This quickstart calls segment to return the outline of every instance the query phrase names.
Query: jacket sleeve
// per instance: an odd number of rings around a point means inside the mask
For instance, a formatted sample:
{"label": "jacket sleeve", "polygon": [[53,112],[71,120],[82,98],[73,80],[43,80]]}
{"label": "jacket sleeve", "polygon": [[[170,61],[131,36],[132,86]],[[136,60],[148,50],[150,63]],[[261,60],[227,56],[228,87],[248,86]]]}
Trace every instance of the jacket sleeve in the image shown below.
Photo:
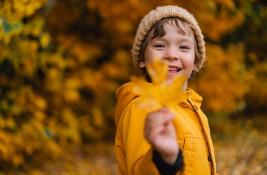
{"label": "jacket sleeve", "polygon": [[117,129],[115,141],[115,153],[119,166],[119,174],[124,175],[148,175],[146,174],[155,175],[160,175],[152,159],[152,151],[151,147],[144,137],[144,123],[147,111],[138,105],[138,98],[130,102],[122,113],[120,117],[120,121],[118,121]]}
{"label": "jacket sleeve", "polygon": [[179,150],[179,153],[175,162],[173,163],[175,164],[169,164],[164,161],[161,156],[157,151],[153,150],[153,154],[152,159],[161,175],[174,175],[179,171],[181,171],[184,165],[183,162],[183,157],[182,150]]}

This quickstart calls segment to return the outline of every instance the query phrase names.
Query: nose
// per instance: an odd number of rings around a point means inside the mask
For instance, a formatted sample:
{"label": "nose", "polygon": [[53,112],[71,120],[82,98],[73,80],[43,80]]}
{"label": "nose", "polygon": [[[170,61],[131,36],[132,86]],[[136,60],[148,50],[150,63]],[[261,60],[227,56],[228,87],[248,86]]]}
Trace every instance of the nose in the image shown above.
{"label": "nose", "polygon": [[176,48],[172,46],[173,47],[169,47],[166,51],[165,59],[169,61],[176,60],[178,60],[179,54],[177,48]]}

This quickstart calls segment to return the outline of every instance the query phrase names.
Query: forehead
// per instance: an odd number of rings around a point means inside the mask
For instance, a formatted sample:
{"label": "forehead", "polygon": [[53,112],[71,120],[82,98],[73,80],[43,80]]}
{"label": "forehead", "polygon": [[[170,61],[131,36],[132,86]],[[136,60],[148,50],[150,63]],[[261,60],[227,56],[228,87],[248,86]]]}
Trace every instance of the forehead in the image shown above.
{"label": "forehead", "polygon": [[164,34],[156,36],[152,39],[149,41],[156,41],[160,39],[160,40],[173,41],[185,42],[194,43],[194,35],[191,29],[189,27],[188,30],[179,28],[174,24],[170,23],[165,23],[167,24],[164,24],[162,29]]}
{"label": "forehead", "polygon": [[163,28],[166,32],[166,28],[175,28],[178,33],[183,35],[191,37],[195,35],[194,34],[191,28],[188,23],[177,18],[173,18],[175,19],[171,19],[167,21],[167,22],[163,24]]}
{"label": "forehead", "polygon": [[169,18],[165,18],[158,21],[151,29],[146,38],[146,40],[152,40],[150,39],[160,38],[166,35],[166,33],[169,33],[165,30],[167,30],[166,26],[173,26],[171,27],[175,28],[176,32],[182,35],[189,36],[191,37],[194,36],[194,33],[192,29],[193,28],[190,24],[183,20],[175,17],[171,17]]}

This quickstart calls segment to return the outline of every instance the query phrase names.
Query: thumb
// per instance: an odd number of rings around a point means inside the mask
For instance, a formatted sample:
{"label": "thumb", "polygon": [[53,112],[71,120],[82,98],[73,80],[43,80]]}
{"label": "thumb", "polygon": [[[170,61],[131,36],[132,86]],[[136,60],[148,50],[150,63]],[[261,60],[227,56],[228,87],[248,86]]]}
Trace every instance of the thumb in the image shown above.
{"label": "thumb", "polygon": [[174,118],[174,115],[171,113],[166,113],[164,119],[163,118],[163,123],[166,124],[170,123]]}

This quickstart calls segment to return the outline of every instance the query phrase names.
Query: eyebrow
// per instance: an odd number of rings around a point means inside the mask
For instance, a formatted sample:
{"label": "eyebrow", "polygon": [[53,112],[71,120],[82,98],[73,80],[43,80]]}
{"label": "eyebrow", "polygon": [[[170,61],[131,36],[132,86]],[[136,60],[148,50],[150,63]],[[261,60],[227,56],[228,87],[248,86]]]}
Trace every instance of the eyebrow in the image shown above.
{"label": "eyebrow", "polygon": [[193,42],[189,39],[187,38],[189,37],[185,37],[181,39],[180,38],[179,42],[187,42],[191,44],[193,44]]}
{"label": "eyebrow", "polygon": [[[187,38],[189,37],[184,37],[181,39],[179,39],[179,43],[186,42],[191,43],[189,44],[193,44],[193,42],[189,39]],[[153,41],[157,40],[160,40],[166,42],[168,41],[162,37],[158,37],[151,40],[151,41],[155,40]]]}

